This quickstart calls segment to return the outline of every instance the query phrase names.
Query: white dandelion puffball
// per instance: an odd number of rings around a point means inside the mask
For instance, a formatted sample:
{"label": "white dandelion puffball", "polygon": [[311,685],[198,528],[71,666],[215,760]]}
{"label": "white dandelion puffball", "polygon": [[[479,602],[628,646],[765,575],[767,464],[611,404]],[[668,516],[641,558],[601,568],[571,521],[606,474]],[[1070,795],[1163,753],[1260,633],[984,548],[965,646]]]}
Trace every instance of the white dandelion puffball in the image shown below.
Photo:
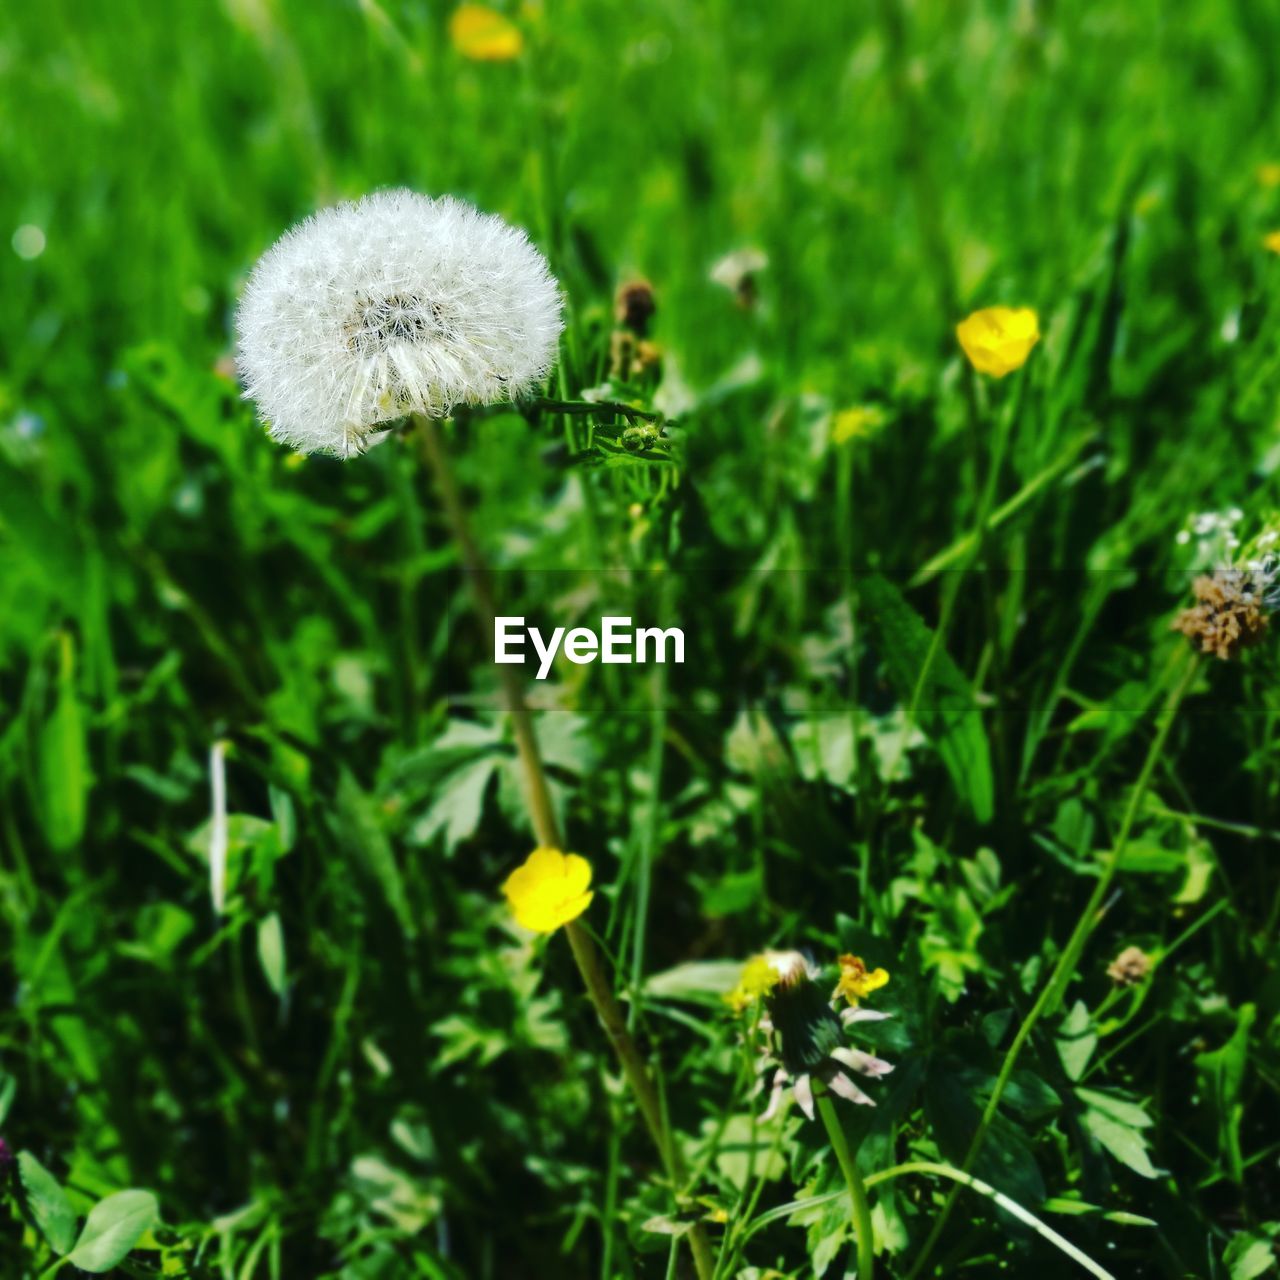
{"label": "white dandelion puffball", "polygon": [[273,438],[305,452],[358,453],[378,426],[412,413],[443,417],[455,407],[511,400],[538,383],[553,365],[562,326],[560,290],[544,259],[523,231],[450,196],[436,199],[396,189],[324,209],[291,229],[260,259],[250,277],[237,314],[238,371]]}

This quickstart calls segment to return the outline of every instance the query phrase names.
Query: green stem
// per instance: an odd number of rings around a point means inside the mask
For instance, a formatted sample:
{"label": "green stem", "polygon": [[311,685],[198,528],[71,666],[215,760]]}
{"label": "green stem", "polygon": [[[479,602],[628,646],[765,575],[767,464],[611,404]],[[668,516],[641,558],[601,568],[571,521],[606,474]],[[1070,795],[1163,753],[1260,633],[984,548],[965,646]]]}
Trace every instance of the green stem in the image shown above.
{"label": "green stem", "polygon": [[851,1203],[852,1217],[856,1234],[857,1280],[872,1280],[874,1264],[874,1244],[872,1223],[865,1186],[857,1169],[855,1160],[829,1094],[823,1091],[816,1099],[816,1106],[821,1116],[847,1185]]}
{"label": "green stem", "polygon": [[[673,1195],[682,1193],[683,1171],[679,1150],[669,1133],[656,1089],[603,969],[598,949],[589,932],[576,919],[564,926],[571,950],[596,1011],[616,1054],[672,1186]],[[489,570],[471,532],[467,512],[450,465],[438,421],[415,414],[414,421],[426,460],[433,474],[448,523],[459,548],[482,626],[491,633],[497,612]],[[516,667],[502,664],[499,669],[504,697],[511,720],[525,785],[525,795],[536,840],[541,847],[562,848],[558,823],[538,747],[534,725]],[[711,1280],[715,1262],[701,1224],[694,1224],[688,1235],[699,1280]]]}
{"label": "green stem", "polygon": [[990,1198],[1004,1210],[1034,1230],[1099,1280],[1115,1280],[1112,1275],[1062,1236],[1019,1204],[984,1182],[962,1171],[940,1163],[916,1161],[896,1166],[873,1176],[875,1182],[886,1181],[899,1176],[918,1173],[947,1178],[957,1184]]}
{"label": "green stem", "polygon": [[[1185,664],[1185,670],[1168,695],[1155,734],[1124,813],[1111,856],[1103,866],[1097,882],[1051,974],[1022,1023],[1006,1053],[991,1094],[962,1164],[961,1172],[967,1175],[976,1161],[1023,1048],[1042,1017],[1056,1011],[1091,933],[1101,918],[1101,910],[1111,884],[1120,869],[1132,829],[1180,705],[1199,669],[1200,659],[1193,652]],[[920,1274],[949,1217],[958,1190],[952,1189],[906,1278],[910,1280]]]}
{"label": "green stem", "polygon": [[526,403],[544,412],[571,415],[603,414],[638,419],[649,422],[663,422],[663,414],[641,409],[633,405],[617,402],[600,402],[555,400],[543,397],[537,397]]}

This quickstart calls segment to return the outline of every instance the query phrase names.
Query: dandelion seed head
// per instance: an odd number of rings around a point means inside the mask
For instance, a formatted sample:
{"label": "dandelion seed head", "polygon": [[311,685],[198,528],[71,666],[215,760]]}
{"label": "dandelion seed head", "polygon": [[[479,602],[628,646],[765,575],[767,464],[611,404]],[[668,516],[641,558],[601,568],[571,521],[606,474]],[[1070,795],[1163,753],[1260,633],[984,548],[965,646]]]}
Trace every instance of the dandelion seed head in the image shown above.
{"label": "dandelion seed head", "polygon": [[237,316],[237,367],[245,388],[274,438],[303,452],[326,452],[345,457],[361,452],[372,433],[411,413],[443,417],[457,406],[507,401],[533,388],[552,366],[562,325],[562,293],[544,259],[522,231],[451,196],[436,199],[396,189],[324,209],[289,231],[261,258],[250,277]]}

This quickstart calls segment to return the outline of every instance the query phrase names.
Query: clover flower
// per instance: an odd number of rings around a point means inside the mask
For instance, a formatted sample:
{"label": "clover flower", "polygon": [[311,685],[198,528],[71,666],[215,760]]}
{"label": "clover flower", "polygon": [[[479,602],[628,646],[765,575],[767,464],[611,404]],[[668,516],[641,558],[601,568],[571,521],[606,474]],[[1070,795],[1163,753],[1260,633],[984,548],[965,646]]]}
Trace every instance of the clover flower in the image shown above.
{"label": "clover flower", "polygon": [[553,364],[561,327],[561,293],[543,258],[521,230],[452,197],[436,199],[397,189],[324,209],[286,233],[256,264],[237,313],[237,364],[248,397],[254,400],[273,437],[302,451],[357,455],[379,427],[412,413],[446,416],[455,406],[508,401],[537,384]]}
{"label": "clover flower", "polygon": [[[1271,517],[1260,534],[1242,547],[1235,528],[1244,515],[1235,508],[1224,516],[1207,513],[1192,518],[1191,527],[1201,540],[1199,548],[1221,546],[1225,562],[1194,578],[1192,588],[1196,603],[1180,612],[1171,625],[1183,634],[1203,653],[1211,653],[1222,661],[1236,658],[1244,650],[1260,643],[1269,631],[1270,616],[1280,605],[1280,558],[1274,549],[1280,541],[1280,517]],[[1189,542],[1185,528],[1178,536],[1179,546]]]}
{"label": "clover flower", "polygon": [[1145,980],[1152,968],[1152,958],[1138,946],[1129,946],[1119,953],[1106,970],[1107,975],[1117,986],[1126,987],[1134,986]]}
{"label": "clover flower", "polygon": [[992,307],[975,311],[956,327],[956,335],[969,361],[978,372],[1001,378],[1021,367],[1040,338],[1037,313],[1031,308]]}
{"label": "clover flower", "polygon": [[[773,1069],[769,1103],[761,1118],[766,1121],[776,1116],[788,1088],[792,1089],[802,1111],[811,1121],[815,1116],[813,1081],[815,1077],[836,1095],[859,1105],[875,1105],[873,1099],[853,1081],[854,1074],[876,1080],[892,1071],[892,1064],[844,1043],[844,1027],[853,1022],[884,1019],[888,1014],[851,1006],[838,1015],[815,981],[821,974],[801,953],[793,951],[770,951],[749,960],[736,987],[725,998],[738,1011],[760,1001],[765,1007],[755,1026],[762,1037],[763,1070]],[[883,985],[866,968],[856,957],[841,957],[843,977],[844,960],[855,961],[876,986]]]}
{"label": "clover flower", "polygon": [[590,888],[592,869],[590,863],[579,855],[565,853],[555,848],[539,847],[531,853],[523,864],[509,875],[502,889],[518,923],[531,931],[549,934],[581,915],[588,907],[594,895]]}

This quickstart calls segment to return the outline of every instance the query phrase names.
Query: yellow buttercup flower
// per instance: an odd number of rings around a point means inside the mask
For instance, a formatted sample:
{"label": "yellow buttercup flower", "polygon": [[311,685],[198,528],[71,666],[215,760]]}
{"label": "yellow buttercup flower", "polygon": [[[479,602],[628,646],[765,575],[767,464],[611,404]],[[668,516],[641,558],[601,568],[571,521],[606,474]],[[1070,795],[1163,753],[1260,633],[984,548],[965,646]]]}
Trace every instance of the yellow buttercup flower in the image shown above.
{"label": "yellow buttercup flower", "polygon": [[964,351],[976,371],[1000,378],[1021,367],[1040,338],[1037,313],[1031,308],[992,307],[976,311],[957,326],[956,334]]}
{"label": "yellow buttercup flower", "polygon": [[1265,188],[1274,188],[1280,186],[1280,163],[1274,162],[1265,162],[1258,167],[1257,174],[1259,184]]}
{"label": "yellow buttercup flower", "polygon": [[1263,240],[1264,247],[1275,253],[1280,254],[1280,230],[1276,230],[1266,235]]}
{"label": "yellow buttercup flower", "polygon": [[453,12],[450,22],[450,35],[455,48],[465,57],[479,61],[508,61],[517,58],[523,50],[523,36],[519,28],[501,13],[480,4],[463,3]]}
{"label": "yellow buttercup flower", "polygon": [[890,974],[883,968],[869,970],[861,958],[851,954],[846,954],[839,957],[840,977],[833,994],[833,999],[845,996],[850,1005],[856,1005],[860,999],[881,988],[889,982]]}
{"label": "yellow buttercup flower", "polygon": [[535,932],[550,933],[581,915],[588,907],[594,895],[590,888],[592,869],[590,863],[581,856],[546,847],[539,847],[532,852],[523,864],[509,875],[502,889],[518,923]]}

